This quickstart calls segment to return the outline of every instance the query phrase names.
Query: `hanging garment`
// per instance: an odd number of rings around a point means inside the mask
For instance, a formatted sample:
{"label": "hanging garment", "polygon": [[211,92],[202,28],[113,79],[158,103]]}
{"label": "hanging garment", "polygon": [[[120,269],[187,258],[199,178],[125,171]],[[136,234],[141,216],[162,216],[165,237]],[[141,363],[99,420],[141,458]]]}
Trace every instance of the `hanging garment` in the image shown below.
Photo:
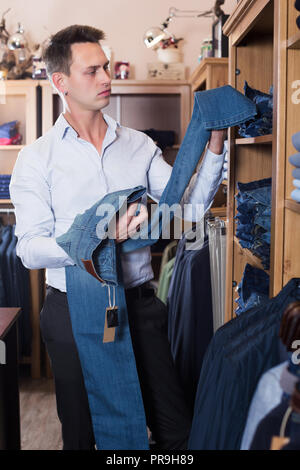
{"label": "hanging garment", "polygon": [[10,289],[9,282],[9,267],[7,263],[6,252],[12,238],[12,225],[8,225],[3,228],[2,233],[2,242],[0,246],[0,267],[1,271],[4,290],[4,300],[5,304],[1,307],[7,307],[6,303],[9,296]]}
{"label": "hanging garment", "polygon": [[161,276],[160,276],[156,295],[160,300],[166,304],[167,304],[167,300],[170,282],[172,277],[174,265],[175,263],[175,257],[174,257],[166,263],[163,269]]}
{"label": "hanging garment", "polygon": [[287,361],[276,366],[264,373],[260,379],[254,394],[249,410],[241,445],[241,450],[249,450],[254,434],[259,423],[267,414],[281,402],[283,390],[280,385],[280,379],[282,371],[287,365]]}
{"label": "hanging garment", "polygon": [[25,268],[16,253],[16,248],[17,238],[15,235],[15,225],[1,226],[0,259],[0,307],[21,307],[21,313],[18,319],[18,357],[31,355],[32,330],[30,316],[30,287],[29,270]]}
{"label": "hanging garment", "polygon": [[214,332],[225,323],[225,298],[226,276],[226,230],[224,221],[223,221],[217,217],[213,220],[207,219],[207,230],[209,241],[210,267],[213,314],[213,322]]}
{"label": "hanging garment", "polygon": [[[290,404],[290,397],[283,399],[279,405],[269,412],[259,424],[256,431],[249,450],[271,450],[272,436],[279,436],[282,422]],[[284,437],[291,437],[294,442],[300,442],[300,414],[293,411],[287,422],[285,430]]]}
{"label": "hanging garment", "polygon": [[300,279],[292,279],[277,296],[230,321],[216,332],[209,346],[203,363],[197,391],[192,428],[189,441],[189,449],[202,450],[239,450],[250,404],[259,379],[264,372],[280,363],[278,335],[282,314],[287,305],[300,297]]}
{"label": "hanging garment", "polygon": [[[246,426],[244,432],[241,446],[241,450],[247,450],[249,449],[257,427],[260,421],[273,409],[280,404],[281,400],[285,397],[289,397],[292,395],[294,387],[300,376],[300,369],[292,364],[291,356],[289,360],[282,363],[266,372],[261,378],[259,382],[250,406]],[[290,352],[289,356],[293,355]]]}
{"label": "hanging garment", "polygon": [[[179,204],[193,174],[213,129],[220,129],[238,124],[255,115],[256,105],[229,85],[212,90],[195,93],[195,103],[192,118],[179,151],[169,180],[150,223],[141,226],[138,236],[126,240],[117,246],[113,240],[103,241],[107,233],[103,226],[96,232],[96,225],[105,218],[106,225],[118,213],[125,201],[132,202],[140,198],[147,189],[141,186],[108,194],[85,212],[76,216],[72,225],[66,233],[55,240],[74,261],[76,265],[65,267],[68,299],[73,331],[81,362],[91,410],[97,449],[149,449],[143,405],[129,331],[122,275],[119,263],[119,250],[125,253],[153,244],[159,237],[163,227],[164,217],[172,204]],[[111,343],[101,343],[104,325],[105,309],[109,306],[107,293],[98,282],[115,286],[116,297],[120,318],[115,341]],[[112,212],[107,207],[107,203],[111,204]],[[123,196],[123,201],[119,202],[119,196]],[[109,212],[108,219],[103,216]],[[175,215],[171,212],[171,218]]]}
{"label": "hanging garment", "polygon": [[159,278],[161,277],[163,269],[166,263],[175,257],[177,248],[178,240],[172,240],[165,248],[163,252],[163,253],[160,266]]}
{"label": "hanging garment", "polygon": [[[180,260],[173,272],[174,280],[173,285],[168,294],[168,334],[173,358],[180,377],[189,406],[193,409],[195,397],[203,359],[208,345],[213,335],[213,318],[209,250],[209,244],[207,236],[201,249],[193,250],[185,249],[180,256]],[[179,243],[183,245],[187,242],[184,234]]]}

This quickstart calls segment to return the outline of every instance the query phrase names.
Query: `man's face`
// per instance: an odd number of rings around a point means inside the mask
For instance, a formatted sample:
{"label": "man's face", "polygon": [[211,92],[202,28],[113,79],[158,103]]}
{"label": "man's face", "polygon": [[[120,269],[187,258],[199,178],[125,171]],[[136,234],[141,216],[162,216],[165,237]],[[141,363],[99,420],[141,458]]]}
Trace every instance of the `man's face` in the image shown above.
{"label": "man's face", "polygon": [[71,48],[72,52],[72,62],[70,68],[70,76],[66,78],[69,102],[76,104],[82,109],[89,110],[100,110],[109,104],[111,83],[109,68],[109,62],[100,45],[95,43],[90,43],[80,43],[72,44]]}

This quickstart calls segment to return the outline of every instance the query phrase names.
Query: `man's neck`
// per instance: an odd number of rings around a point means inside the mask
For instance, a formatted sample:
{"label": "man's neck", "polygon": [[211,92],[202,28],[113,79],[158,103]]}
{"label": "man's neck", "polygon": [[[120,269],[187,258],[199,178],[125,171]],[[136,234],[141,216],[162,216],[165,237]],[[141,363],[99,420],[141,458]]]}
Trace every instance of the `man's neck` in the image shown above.
{"label": "man's neck", "polygon": [[65,111],[63,114],[65,118],[68,122],[74,129],[77,133],[79,137],[92,143],[101,142],[103,141],[108,126],[104,119],[101,111],[94,113],[70,113],[69,111]]}

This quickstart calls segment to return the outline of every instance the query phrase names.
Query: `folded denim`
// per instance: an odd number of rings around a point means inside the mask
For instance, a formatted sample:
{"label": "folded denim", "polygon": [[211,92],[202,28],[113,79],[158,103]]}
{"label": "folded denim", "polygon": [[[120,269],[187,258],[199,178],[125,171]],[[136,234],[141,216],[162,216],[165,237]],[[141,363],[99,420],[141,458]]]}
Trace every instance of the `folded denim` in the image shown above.
{"label": "folded denim", "polygon": [[246,305],[245,304],[250,297],[253,292],[257,294],[269,295],[269,275],[262,270],[251,265],[247,263],[244,270],[241,282],[239,283],[238,290],[242,304]]}
{"label": "folded denim", "polygon": [[271,134],[272,132],[273,108],[273,86],[270,87],[270,94],[267,94],[260,91],[252,88],[248,84],[245,80],[244,87],[244,91],[245,95],[249,98],[256,104],[258,112],[256,117],[246,122],[240,126],[239,131],[239,135],[242,137],[254,137],[262,135]]}
{"label": "folded denim", "polygon": [[17,125],[16,127],[17,121],[12,121],[4,124],[0,125],[0,138],[9,138],[14,137],[17,133]]}
{"label": "folded denim", "polygon": [[300,179],[294,179],[293,181],[293,185],[298,189],[300,189]]}
{"label": "folded denim", "polygon": [[298,168],[300,168],[300,153],[298,153],[291,155],[289,158],[289,162],[293,165]]}
{"label": "folded denim", "polygon": [[[292,143],[295,149],[299,152],[300,152],[300,132],[296,132],[298,133],[293,134],[292,139]],[[297,164],[296,166],[298,166]]]}
{"label": "folded denim", "polygon": [[298,179],[300,179],[300,168],[295,168],[292,172],[292,174],[293,178]]}
{"label": "folded denim", "polygon": [[300,189],[296,189],[294,190],[293,190],[291,194],[291,198],[297,202],[300,202]]}
{"label": "folded denim", "polygon": [[[174,215],[171,210],[170,217],[163,217],[164,208],[180,203],[184,192],[196,168],[213,129],[221,129],[239,124],[256,115],[256,107],[254,103],[230,86],[226,86],[215,89],[196,93],[192,118],[176,158],[171,175],[161,197],[157,208],[148,224],[142,224],[137,236],[117,245],[113,239],[106,240],[108,223],[121,209],[123,203],[136,201],[145,193],[146,187],[140,186],[108,194],[83,213],[76,216],[72,225],[67,232],[55,240],[74,261],[75,265],[65,267],[68,299],[73,332],[82,366],[85,384],[88,396],[97,449],[149,449],[144,409],[131,341],[119,251],[126,253],[152,244],[157,241],[164,227]],[[106,290],[103,286],[114,286],[121,325],[116,328],[116,341],[109,343],[102,343],[105,312],[109,304]],[[108,212],[107,203],[113,206],[114,210],[105,219],[105,224],[101,225]],[[124,198],[120,203],[120,196]]]}
{"label": "folded denim", "polygon": [[270,216],[266,215],[262,215],[254,218],[254,224],[263,228],[268,231],[272,230],[271,229],[271,220]]}

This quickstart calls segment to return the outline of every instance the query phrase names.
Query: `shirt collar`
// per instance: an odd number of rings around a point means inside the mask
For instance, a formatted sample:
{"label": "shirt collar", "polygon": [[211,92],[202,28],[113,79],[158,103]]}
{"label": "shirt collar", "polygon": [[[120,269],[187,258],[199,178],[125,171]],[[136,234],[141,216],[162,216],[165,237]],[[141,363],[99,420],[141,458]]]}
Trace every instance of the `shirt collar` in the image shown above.
{"label": "shirt collar", "polygon": [[[75,137],[78,137],[78,135],[74,128],[70,125],[64,116],[61,112],[55,123],[55,128],[60,138],[63,139],[67,132],[71,132]],[[117,134],[116,133],[116,131],[117,127],[121,127],[120,123],[111,117],[106,114],[103,113],[104,120],[105,120],[108,126],[109,135],[111,133]]]}

